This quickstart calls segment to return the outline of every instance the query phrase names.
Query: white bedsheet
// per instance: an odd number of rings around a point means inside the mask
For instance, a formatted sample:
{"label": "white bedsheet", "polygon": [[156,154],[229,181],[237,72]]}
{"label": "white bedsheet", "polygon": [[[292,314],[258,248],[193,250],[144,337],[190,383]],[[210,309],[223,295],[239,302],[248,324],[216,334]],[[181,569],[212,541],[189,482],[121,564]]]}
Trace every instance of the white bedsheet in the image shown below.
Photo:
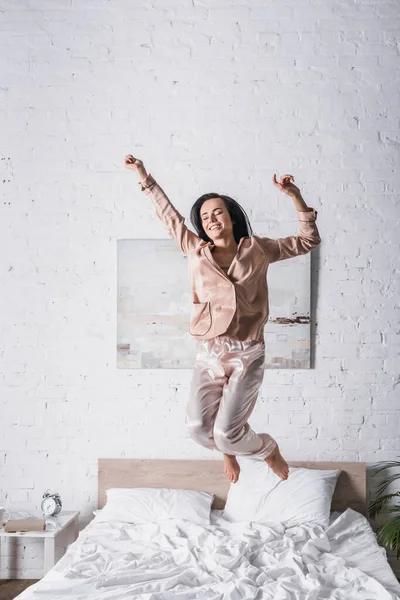
{"label": "white bedsheet", "polygon": [[133,525],[119,522],[99,523],[95,518],[81,531],[77,540],[69,546],[65,555],[42,579],[18,596],[19,600],[49,599],[54,600],[126,600],[130,598],[152,600],[182,599],[277,600],[400,600],[400,586],[387,562],[385,550],[378,545],[373,531],[366,518],[350,508],[333,520],[328,528],[306,525],[289,528],[248,523],[229,523],[223,519],[219,511],[213,511],[211,526],[204,527],[182,520],[171,520],[158,524]]}

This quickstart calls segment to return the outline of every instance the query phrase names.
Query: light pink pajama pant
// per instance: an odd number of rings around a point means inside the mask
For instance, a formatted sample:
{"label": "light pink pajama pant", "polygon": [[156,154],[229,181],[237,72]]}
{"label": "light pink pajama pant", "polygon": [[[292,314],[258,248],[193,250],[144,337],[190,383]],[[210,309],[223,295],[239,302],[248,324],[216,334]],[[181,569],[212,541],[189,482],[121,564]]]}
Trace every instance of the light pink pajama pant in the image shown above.
{"label": "light pink pajama pant", "polygon": [[247,456],[257,459],[264,459],[276,448],[276,441],[267,433],[256,434],[247,422],[254,408],[264,374],[265,352],[265,343],[260,341],[241,341],[225,335],[210,339],[197,341],[197,351],[187,407],[186,422],[189,433],[193,440],[207,448],[217,450],[225,454]]}

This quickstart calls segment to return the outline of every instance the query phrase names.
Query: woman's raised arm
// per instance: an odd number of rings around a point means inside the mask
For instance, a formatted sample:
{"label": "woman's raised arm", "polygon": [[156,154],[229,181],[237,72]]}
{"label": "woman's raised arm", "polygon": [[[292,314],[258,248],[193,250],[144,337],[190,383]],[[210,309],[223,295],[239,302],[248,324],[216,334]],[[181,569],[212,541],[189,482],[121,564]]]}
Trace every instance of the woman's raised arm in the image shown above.
{"label": "woman's raised arm", "polygon": [[128,153],[125,158],[125,168],[136,171],[139,177],[139,185],[141,190],[150,198],[156,209],[156,214],[165,225],[170,236],[176,240],[182,252],[186,255],[197,247],[201,240],[195,233],[188,229],[185,223],[185,219],[172,204],[163,190],[155,180],[151,173],[148,174],[141,160],[134,157]]}
{"label": "woman's raised arm", "polygon": [[287,259],[301,255],[309,252],[320,244],[321,240],[316,223],[317,216],[317,212],[314,208],[308,207],[303,198],[299,189],[294,183],[294,177],[289,174],[283,175],[278,183],[275,173],[272,180],[275,186],[281,191],[288,195],[293,199],[297,213],[300,231],[299,235],[276,239],[254,236],[269,258],[270,262],[274,262]]}
{"label": "woman's raised arm", "polygon": [[258,242],[268,257],[270,263],[295,257],[309,252],[320,244],[321,240],[316,223],[317,213],[316,209],[310,208],[309,211],[297,211],[298,221],[300,230],[300,234],[276,239],[257,236],[253,236]]}

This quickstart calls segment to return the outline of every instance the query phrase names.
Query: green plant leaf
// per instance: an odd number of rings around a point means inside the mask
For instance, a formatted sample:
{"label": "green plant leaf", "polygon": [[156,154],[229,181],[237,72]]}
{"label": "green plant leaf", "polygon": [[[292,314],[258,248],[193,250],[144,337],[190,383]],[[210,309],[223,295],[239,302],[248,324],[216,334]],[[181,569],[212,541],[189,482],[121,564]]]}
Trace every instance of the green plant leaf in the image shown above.
{"label": "green plant leaf", "polygon": [[397,467],[399,467],[400,469],[400,461],[387,461],[383,463],[382,464],[381,462],[382,466],[377,468],[376,470],[372,471],[372,476],[388,468]]}
{"label": "green plant leaf", "polygon": [[397,480],[400,479],[400,473],[396,473],[398,474],[393,474],[393,475],[382,480],[376,488],[375,492],[379,497],[387,488],[387,487]]}
{"label": "green plant leaf", "polygon": [[370,518],[374,519],[376,515],[380,513],[386,505],[391,498],[400,496],[400,491],[395,493],[389,494],[377,497],[376,499],[370,502],[368,509],[368,513]]}
{"label": "green plant leaf", "polygon": [[397,554],[396,558],[398,559],[400,555],[400,515],[391,519],[380,528],[377,533],[377,541],[392,550],[397,550]]}
{"label": "green plant leaf", "polygon": [[400,505],[396,505],[388,507],[387,511],[391,513],[394,512],[400,512]]}

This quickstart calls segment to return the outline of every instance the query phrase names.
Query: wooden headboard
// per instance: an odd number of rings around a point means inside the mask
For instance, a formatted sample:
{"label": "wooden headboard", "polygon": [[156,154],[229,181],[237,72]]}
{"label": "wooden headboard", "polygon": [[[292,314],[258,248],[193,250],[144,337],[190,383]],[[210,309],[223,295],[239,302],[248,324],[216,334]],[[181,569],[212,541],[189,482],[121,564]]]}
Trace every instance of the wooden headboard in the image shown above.
{"label": "wooden headboard", "polygon": [[[113,487],[127,488],[134,487],[142,487],[198,490],[216,494],[213,507],[220,510],[224,507],[230,484],[223,472],[223,461],[219,460],[129,459],[104,459],[98,459],[98,509],[102,508],[106,502],[106,489]],[[331,511],[340,511],[351,508],[366,516],[367,512],[366,497],[366,467],[364,462],[292,462],[288,461],[289,466],[313,469],[336,469],[342,471],[338,479],[332,501]]]}

